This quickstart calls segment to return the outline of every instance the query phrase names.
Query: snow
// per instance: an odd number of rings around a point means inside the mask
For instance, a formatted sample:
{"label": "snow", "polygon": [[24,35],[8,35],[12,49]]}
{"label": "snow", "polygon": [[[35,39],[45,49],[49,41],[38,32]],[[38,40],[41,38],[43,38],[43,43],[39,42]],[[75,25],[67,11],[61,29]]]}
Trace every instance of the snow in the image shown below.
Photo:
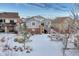
{"label": "snow", "polygon": [[[0,35],[0,39],[4,37],[5,37],[5,40],[7,40],[3,43],[0,42],[0,55],[2,56],[6,56],[4,55],[9,56],[9,55],[12,56],[63,56],[63,45],[62,41],[51,41],[49,37],[48,38],[48,34],[40,34],[34,35],[29,38],[29,40],[32,40],[32,42],[30,42],[26,43],[26,46],[30,46],[32,49],[33,50],[29,53],[26,53],[26,50],[22,51],[23,52],[19,51],[13,51],[15,50],[9,51],[11,50],[3,51],[4,44],[5,46],[6,44],[10,46],[10,48],[13,48],[15,46],[19,47],[23,47],[23,44],[22,43],[14,42],[15,37],[16,39],[16,34],[6,33],[1,33]],[[76,50],[66,50],[65,53],[67,56],[78,56],[79,54],[79,50],[78,49]],[[68,45],[67,47],[71,48],[75,48],[74,47],[73,43],[69,43],[74,41],[71,39],[74,39],[72,34],[71,37],[67,40],[69,40]]]}
{"label": "snow", "polygon": [[[49,55],[49,56],[52,56],[52,55],[62,55],[62,53],[60,53],[62,50],[61,50],[61,46],[60,45],[62,44],[62,42],[59,42],[55,44],[55,42],[52,42],[50,41],[50,38],[47,37],[47,35],[44,34],[43,35],[36,35],[32,37],[30,39],[35,38],[33,39],[33,42],[31,42],[31,44],[34,49],[33,50],[35,50],[31,53],[31,55],[47,55],[48,56]],[[59,47],[55,47],[59,45]],[[34,51],[36,51],[34,52]],[[55,45],[54,45],[55,44]]]}

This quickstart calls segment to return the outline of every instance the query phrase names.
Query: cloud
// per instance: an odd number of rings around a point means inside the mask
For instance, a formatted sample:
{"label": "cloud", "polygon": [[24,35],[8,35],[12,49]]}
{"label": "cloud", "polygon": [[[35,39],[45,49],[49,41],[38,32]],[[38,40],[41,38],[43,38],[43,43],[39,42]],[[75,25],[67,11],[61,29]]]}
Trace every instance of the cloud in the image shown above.
{"label": "cloud", "polygon": [[65,6],[55,3],[28,3],[28,5],[36,6],[37,7],[45,9],[55,9],[53,10],[65,11],[61,8],[67,8]]}
{"label": "cloud", "polygon": [[[30,7],[34,7],[39,8],[46,10],[51,9],[51,10],[62,11],[67,11],[71,10],[71,9],[74,4],[70,3],[22,3],[22,5],[26,6],[30,5]],[[79,6],[79,4],[76,5]],[[19,3],[18,5],[20,5]],[[16,3],[16,5],[17,5],[17,4]]]}

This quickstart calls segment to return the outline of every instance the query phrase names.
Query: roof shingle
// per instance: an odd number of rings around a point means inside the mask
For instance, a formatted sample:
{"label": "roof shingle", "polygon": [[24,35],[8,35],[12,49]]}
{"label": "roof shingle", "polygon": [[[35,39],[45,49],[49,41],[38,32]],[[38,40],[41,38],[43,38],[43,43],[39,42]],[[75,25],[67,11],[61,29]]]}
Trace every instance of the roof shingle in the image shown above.
{"label": "roof shingle", "polygon": [[20,18],[17,12],[2,12],[4,13],[0,13],[0,18]]}

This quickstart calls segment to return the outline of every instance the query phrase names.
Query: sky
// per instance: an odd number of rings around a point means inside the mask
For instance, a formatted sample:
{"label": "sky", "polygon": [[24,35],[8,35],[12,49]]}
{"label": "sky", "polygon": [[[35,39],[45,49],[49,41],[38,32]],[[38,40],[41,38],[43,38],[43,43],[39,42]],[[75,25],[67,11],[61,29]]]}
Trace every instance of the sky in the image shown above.
{"label": "sky", "polygon": [[0,2],[0,12],[18,12],[21,17],[27,17],[39,15],[50,18],[58,17],[63,16],[70,16],[71,14],[70,15],[70,11],[74,6],[74,4],[68,3],[45,3],[47,4],[43,3],[35,3],[37,4],[31,3],[3,3],[1,4]]}

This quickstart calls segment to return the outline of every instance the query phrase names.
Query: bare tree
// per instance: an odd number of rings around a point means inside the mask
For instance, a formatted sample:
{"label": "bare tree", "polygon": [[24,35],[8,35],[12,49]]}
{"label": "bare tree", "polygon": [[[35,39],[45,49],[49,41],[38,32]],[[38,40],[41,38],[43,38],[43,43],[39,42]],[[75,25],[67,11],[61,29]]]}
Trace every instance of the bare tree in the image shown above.
{"label": "bare tree", "polygon": [[27,30],[26,32],[27,28],[26,23],[23,23],[22,29],[22,33],[24,37],[24,49],[25,49],[27,37]]}
{"label": "bare tree", "polygon": [[[76,24],[74,24],[77,19],[78,21],[78,16],[79,18],[78,14],[79,10],[78,12],[79,7],[78,6],[79,4],[74,4],[73,3],[74,7],[70,9],[70,11],[73,17],[73,21],[74,20],[72,24],[71,23],[68,29],[70,30],[70,26],[72,26],[75,33],[77,30],[77,26],[74,25]],[[63,55],[67,55],[65,54],[65,50],[67,49],[68,41],[68,40],[69,39],[67,38],[65,42],[67,44],[64,45],[65,47],[63,51]],[[70,36],[71,33],[72,34],[71,32],[68,33],[69,35],[68,37]],[[73,49],[75,48],[71,48],[69,49]],[[74,43],[75,43],[75,42],[74,41]]]}

